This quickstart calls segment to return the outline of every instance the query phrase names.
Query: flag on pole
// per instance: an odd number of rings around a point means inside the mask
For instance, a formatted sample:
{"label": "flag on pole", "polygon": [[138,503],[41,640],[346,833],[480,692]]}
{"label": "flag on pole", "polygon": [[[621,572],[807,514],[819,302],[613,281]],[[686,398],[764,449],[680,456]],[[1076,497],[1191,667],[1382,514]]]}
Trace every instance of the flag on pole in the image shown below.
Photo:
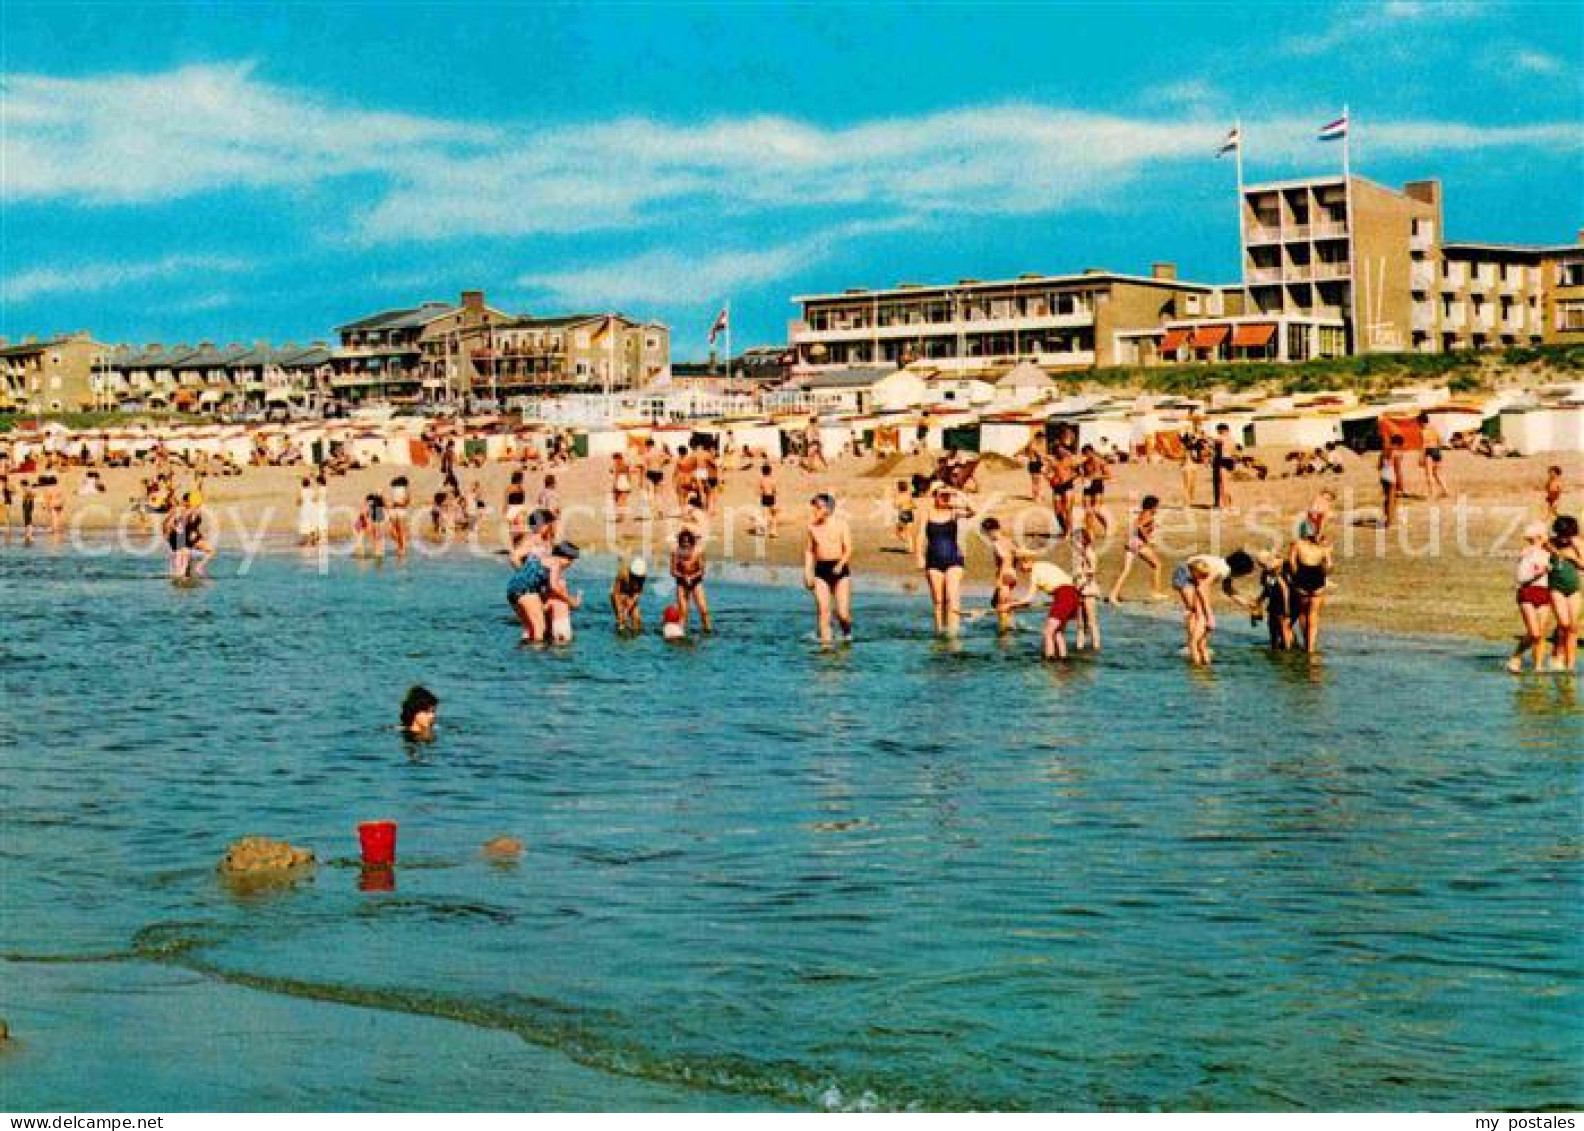
{"label": "flag on pole", "polygon": [[713,347],[718,336],[729,330],[729,307],[723,307],[711,327],[708,336],[708,343]]}
{"label": "flag on pole", "polygon": [[1217,150],[1215,156],[1218,158],[1224,154],[1241,149],[1241,131],[1240,126],[1234,126],[1230,130],[1226,138]]}
{"label": "flag on pole", "polygon": [[1340,117],[1322,126],[1318,132],[1318,140],[1325,141],[1341,140],[1347,137],[1349,122],[1348,115],[1345,110]]}

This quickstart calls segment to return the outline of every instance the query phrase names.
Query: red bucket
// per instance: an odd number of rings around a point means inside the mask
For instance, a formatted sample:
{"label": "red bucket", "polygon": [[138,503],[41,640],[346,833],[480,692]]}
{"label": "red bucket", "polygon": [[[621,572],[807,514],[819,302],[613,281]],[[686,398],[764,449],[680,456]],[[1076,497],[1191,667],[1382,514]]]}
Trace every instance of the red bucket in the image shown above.
{"label": "red bucket", "polygon": [[388,868],[394,865],[396,852],[397,824],[391,820],[362,822],[357,826],[363,862],[367,866]]}

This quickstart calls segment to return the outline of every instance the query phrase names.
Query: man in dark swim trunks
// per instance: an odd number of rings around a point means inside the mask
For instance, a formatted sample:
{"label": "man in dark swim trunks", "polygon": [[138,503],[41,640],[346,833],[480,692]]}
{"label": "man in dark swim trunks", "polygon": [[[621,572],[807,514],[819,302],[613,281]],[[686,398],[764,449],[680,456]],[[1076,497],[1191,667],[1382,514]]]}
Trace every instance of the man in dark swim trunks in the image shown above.
{"label": "man in dark swim trunks", "polygon": [[852,634],[850,561],[852,553],[852,538],[848,521],[835,515],[836,503],[831,495],[823,493],[811,499],[811,515],[805,551],[804,568],[804,584],[816,598],[818,636],[821,644],[829,644],[831,639],[830,622],[832,611],[845,639],[850,639]]}

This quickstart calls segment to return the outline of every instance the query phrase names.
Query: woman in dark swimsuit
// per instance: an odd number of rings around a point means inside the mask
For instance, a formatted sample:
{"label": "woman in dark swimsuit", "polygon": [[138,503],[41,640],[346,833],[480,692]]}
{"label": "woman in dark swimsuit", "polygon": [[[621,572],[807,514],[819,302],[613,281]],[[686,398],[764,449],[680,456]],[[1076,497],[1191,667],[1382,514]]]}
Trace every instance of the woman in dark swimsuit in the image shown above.
{"label": "woman in dark swimsuit", "polygon": [[915,549],[917,563],[925,572],[933,604],[936,633],[956,634],[960,623],[960,592],[965,563],[959,541],[959,520],[972,516],[973,512],[959,492],[943,485],[937,485],[917,535]]}
{"label": "woman in dark swimsuit", "polygon": [[1302,626],[1305,650],[1311,653],[1318,651],[1320,616],[1332,561],[1332,553],[1328,543],[1318,536],[1304,535],[1292,544],[1288,558],[1289,587],[1295,613]]}

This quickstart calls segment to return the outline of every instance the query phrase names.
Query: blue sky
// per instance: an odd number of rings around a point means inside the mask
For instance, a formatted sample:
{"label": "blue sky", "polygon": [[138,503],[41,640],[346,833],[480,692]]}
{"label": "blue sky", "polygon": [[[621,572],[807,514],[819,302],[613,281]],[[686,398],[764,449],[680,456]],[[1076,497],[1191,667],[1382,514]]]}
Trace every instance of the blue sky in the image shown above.
{"label": "blue sky", "polygon": [[1245,123],[1249,180],[1334,170],[1339,149],[1313,141],[1314,128],[1351,105],[1354,170],[1388,184],[1439,175],[1452,239],[1571,242],[1584,214],[1584,5],[1395,1],[1361,4],[817,5],[30,4],[0,4],[0,191],[0,334],[91,330],[102,340],[311,340],[362,314],[480,287],[502,309],[539,313],[606,307],[670,322],[676,358],[700,357],[713,311],[732,302],[736,345],[784,341],[794,293],[1092,267],[1143,273],[1152,259],[1174,259],[1186,277],[1212,282],[1236,279],[1232,162],[1210,157],[1234,117]]}

